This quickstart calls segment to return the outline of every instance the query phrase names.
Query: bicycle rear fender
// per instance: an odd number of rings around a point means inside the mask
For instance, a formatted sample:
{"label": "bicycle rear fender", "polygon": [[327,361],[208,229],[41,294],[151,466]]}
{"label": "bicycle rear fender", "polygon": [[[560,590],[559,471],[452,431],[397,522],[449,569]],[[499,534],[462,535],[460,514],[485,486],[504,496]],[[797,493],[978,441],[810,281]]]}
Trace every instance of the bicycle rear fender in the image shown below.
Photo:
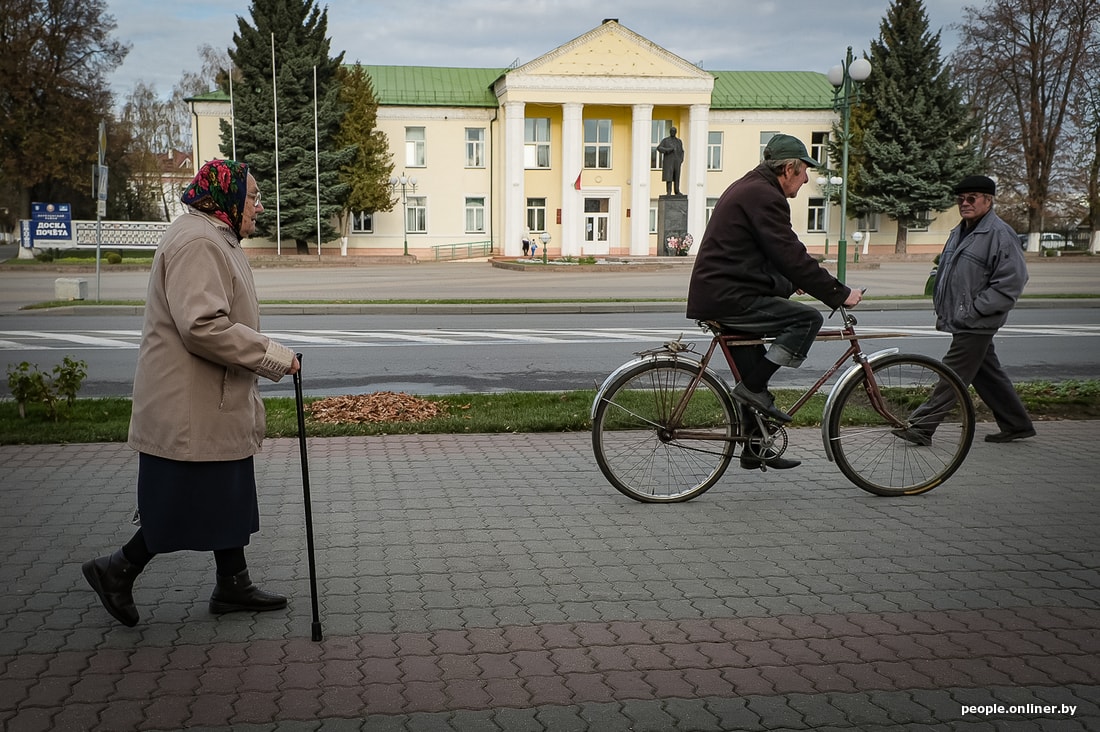
{"label": "bicycle rear fender", "polygon": [[[678,354],[662,353],[654,355],[646,355],[637,357],[623,364],[607,376],[597,391],[590,412],[590,420],[594,420],[596,410],[608,388],[614,383],[621,374],[643,363],[656,362],[685,363],[696,367],[700,366],[700,355],[689,350]],[[708,367],[705,371],[717,379],[721,383],[726,383],[718,373]]]}
{"label": "bicycle rear fender", "polygon": [[[834,455],[828,432],[832,412],[835,407],[837,396],[849,382],[859,377],[862,371],[862,364],[854,363],[848,369],[838,380],[830,392],[822,412],[821,425],[823,443],[827,459],[831,462],[835,462]],[[886,357],[899,353],[900,348],[890,348],[874,352],[866,358],[871,365]]]}

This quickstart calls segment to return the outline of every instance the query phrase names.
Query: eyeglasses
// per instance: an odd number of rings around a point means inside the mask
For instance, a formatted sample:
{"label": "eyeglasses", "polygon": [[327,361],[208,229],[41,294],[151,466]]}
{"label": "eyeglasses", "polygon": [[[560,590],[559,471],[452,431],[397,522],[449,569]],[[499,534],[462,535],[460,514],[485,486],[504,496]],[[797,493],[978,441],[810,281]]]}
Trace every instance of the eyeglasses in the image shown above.
{"label": "eyeglasses", "polygon": [[258,189],[257,192],[251,197],[254,204],[254,206],[259,206],[261,201],[261,193]]}
{"label": "eyeglasses", "polygon": [[957,205],[967,204],[972,205],[977,201],[985,196],[987,194],[970,194],[963,196],[956,196],[955,200]]}

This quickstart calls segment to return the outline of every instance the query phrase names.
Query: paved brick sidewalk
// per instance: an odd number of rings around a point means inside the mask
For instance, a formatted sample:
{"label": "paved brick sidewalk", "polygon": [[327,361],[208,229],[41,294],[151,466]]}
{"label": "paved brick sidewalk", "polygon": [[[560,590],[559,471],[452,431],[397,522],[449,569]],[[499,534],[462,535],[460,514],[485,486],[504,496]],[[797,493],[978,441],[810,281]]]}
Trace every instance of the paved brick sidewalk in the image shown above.
{"label": "paved brick sidewalk", "polygon": [[[113,622],[83,582],[79,563],[128,539],[137,459],[121,444],[0,448],[0,535],[4,594],[0,604],[0,727],[4,730],[447,730],[480,731],[819,729],[1064,730],[1100,728],[1100,502],[1096,498],[1100,422],[1040,423],[1038,438],[1003,446],[978,441],[960,473],[929,495],[898,499],[877,498],[852,487],[822,455],[818,430],[792,430],[792,452],[806,463],[788,474],[730,471],[719,485],[692,503],[669,506],[640,505],[616,493],[597,472],[586,434],[400,436],[309,441],[325,640],[312,643],[297,441],[273,440],[258,459],[263,526],[249,550],[254,579],[292,597],[287,612],[211,616],[206,609],[214,569],[210,555],[187,553],[157,557],[134,590],[143,620],[132,630]],[[1005,707],[1005,711],[962,714],[964,705]]]}

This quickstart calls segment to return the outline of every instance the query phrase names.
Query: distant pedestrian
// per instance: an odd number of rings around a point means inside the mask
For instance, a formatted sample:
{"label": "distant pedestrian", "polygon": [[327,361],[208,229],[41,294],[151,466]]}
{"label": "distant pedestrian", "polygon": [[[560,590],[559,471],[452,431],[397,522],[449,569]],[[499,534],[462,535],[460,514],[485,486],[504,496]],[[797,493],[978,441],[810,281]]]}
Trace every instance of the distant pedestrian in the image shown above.
{"label": "distant pedestrian", "polygon": [[529,238],[524,238],[522,241],[522,246],[523,256],[528,256],[530,249],[530,243],[531,243]]}
{"label": "distant pedestrian", "polygon": [[534,242],[531,242],[531,256],[535,256],[537,254],[538,248],[538,244]]}
{"label": "distant pedestrian", "polygon": [[[964,178],[955,188],[956,201],[962,221],[950,234],[940,257],[934,284],[933,302],[937,317],[937,329],[952,334],[952,341],[943,360],[968,385],[973,385],[978,395],[992,412],[1001,431],[986,436],[986,441],[1000,443],[1031,437],[1036,434],[1030,416],[998,359],[993,341],[997,332],[1005,323],[1028,281],[1027,269],[1016,232],[993,211],[996,183],[986,176],[975,175]],[[929,399],[910,415],[908,427],[895,430],[894,434],[916,445],[930,445],[933,433],[953,404],[949,388],[935,389]]]}
{"label": "distant pedestrian", "polygon": [[258,185],[245,164],[229,160],[214,160],[204,165],[180,198],[188,210],[170,225],[159,244],[152,265],[134,385],[128,444],[139,453],[137,488],[140,528],[123,548],[85,563],[81,570],[109,613],[128,627],[139,620],[132,593],[134,581],[154,555],[182,550],[213,551],[217,580],[208,606],[212,613],[273,610],[285,607],[287,598],[259,590],[250,580],[243,548],[260,526],[253,457],[259,451],[266,427],[264,407],[257,388],[258,375],[275,381],[300,369],[293,351],[259,332],[259,306],[251,269],[239,242],[253,233],[262,208]]}

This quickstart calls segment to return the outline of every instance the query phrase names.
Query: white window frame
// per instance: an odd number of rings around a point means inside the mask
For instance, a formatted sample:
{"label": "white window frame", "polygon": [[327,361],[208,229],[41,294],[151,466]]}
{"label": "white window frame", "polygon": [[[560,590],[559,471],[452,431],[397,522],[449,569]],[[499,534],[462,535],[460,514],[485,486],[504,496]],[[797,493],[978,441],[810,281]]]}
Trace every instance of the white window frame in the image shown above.
{"label": "white window frame", "polygon": [[[583,160],[585,169],[611,170],[613,166],[612,149],[613,121],[609,119],[584,119],[584,125]],[[593,164],[589,165],[591,155]]]}
{"label": "white window frame", "polygon": [[374,233],[373,224],[373,212],[360,211],[352,214],[351,229],[352,234]]}
{"label": "white window frame", "polygon": [[486,233],[485,221],[486,207],[486,200],[485,196],[465,196],[465,215],[464,217],[467,234],[476,233]]}
{"label": "white window frame", "polygon": [[807,233],[826,233],[825,223],[827,200],[823,197],[809,197],[807,207]]}
{"label": "white window frame", "polygon": [[708,224],[719,199],[716,197],[709,197],[706,199],[705,210],[705,225]]}
{"label": "white window frame", "polygon": [[830,138],[830,133],[827,131],[816,131],[811,133],[811,137],[810,156],[829,169],[830,167],[828,156],[828,145]]}
{"label": "white window frame", "polygon": [[405,233],[410,234],[427,234],[427,197],[423,195],[409,195],[407,201],[405,223]]}
{"label": "white window frame", "polygon": [[668,135],[668,131],[673,125],[672,120],[651,120],[651,127],[650,158],[651,170],[663,170],[663,153],[658,152],[657,148],[661,141]]}
{"label": "white window frame", "polygon": [[721,171],[723,154],[724,133],[720,131],[708,131],[707,162],[707,171]]}
{"label": "white window frame", "polygon": [[778,131],[760,131],[760,140],[759,159],[763,161],[764,150],[773,137],[781,133]]}
{"label": "white window frame", "polygon": [[485,168],[485,128],[475,128],[467,127],[465,130],[465,168]]}
{"label": "white window frame", "polygon": [[405,127],[405,159],[406,167],[426,167],[426,128],[421,126],[411,127]]}
{"label": "white window frame", "polygon": [[658,201],[651,198],[649,208],[649,234],[658,234]]}
{"label": "white window frame", "polygon": [[529,117],[525,119],[524,132],[524,169],[549,169],[551,165],[551,145],[550,141],[551,129],[551,122],[549,118],[536,117]]}
{"label": "white window frame", "polygon": [[533,233],[546,231],[546,214],[547,210],[546,205],[546,199],[539,197],[533,197],[526,200],[526,213],[525,218],[528,230]]}

